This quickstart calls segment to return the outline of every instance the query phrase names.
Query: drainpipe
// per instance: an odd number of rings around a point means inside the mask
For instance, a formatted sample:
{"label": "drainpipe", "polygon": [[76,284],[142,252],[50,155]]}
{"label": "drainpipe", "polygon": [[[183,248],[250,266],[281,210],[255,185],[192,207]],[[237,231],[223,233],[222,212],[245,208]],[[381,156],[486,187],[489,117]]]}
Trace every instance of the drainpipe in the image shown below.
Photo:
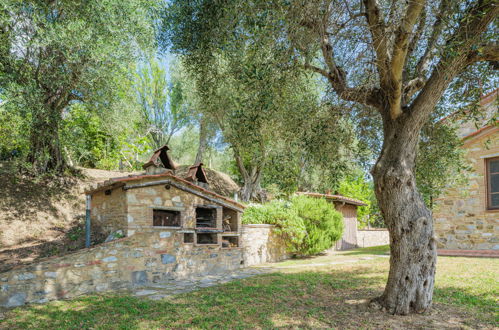
{"label": "drainpipe", "polygon": [[91,195],[87,194],[86,197],[86,217],[85,226],[86,230],[85,234],[86,238],[85,245],[86,248],[90,247],[90,242],[91,222],[90,216],[91,206]]}

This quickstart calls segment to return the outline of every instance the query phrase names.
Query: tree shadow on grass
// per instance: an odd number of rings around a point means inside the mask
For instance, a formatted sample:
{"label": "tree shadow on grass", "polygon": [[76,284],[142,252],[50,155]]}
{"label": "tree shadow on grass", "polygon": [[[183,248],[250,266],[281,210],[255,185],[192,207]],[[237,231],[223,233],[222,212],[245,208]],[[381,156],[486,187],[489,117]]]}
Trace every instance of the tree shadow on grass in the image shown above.
{"label": "tree shadow on grass", "polygon": [[86,296],[71,301],[53,302],[46,305],[29,306],[13,310],[7,314],[0,327],[21,329],[33,327],[44,328],[178,328],[186,327],[205,328],[274,328],[278,327],[319,328],[436,328],[456,328],[466,323],[472,326],[480,323],[475,314],[464,311],[455,305],[438,304],[430,313],[403,317],[390,315],[368,307],[367,300],[381,294],[385,279],[383,274],[372,273],[368,268],[354,268],[347,271],[286,273],[274,273],[231,282],[226,284],[179,295],[156,301],[125,295],[110,295]]}
{"label": "tree shadow on grass", "polygon": [[[499,316],[496,311],[499,311],[499,302],[497,301],[497,297],[492,294],[482,293],[470,293],[466,288],[460,287],[443,287],[443,288],[436,286],[434,293],[434,301],[441,303],[459,306],[465,306],[478,309],[481,313],[490,314],[491,318],[495,313],[496,323],[497,325],[499,322]],[[494,288],[490,288],[490,290],[494,290]]]}

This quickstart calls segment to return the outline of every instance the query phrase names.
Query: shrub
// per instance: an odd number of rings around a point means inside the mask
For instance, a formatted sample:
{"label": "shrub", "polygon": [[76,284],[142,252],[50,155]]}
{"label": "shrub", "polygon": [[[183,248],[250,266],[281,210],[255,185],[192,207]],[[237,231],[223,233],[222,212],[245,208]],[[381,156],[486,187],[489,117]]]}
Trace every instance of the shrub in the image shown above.
{"label": "shrub", "polygon": [[306,234],[305,226],[302,219],[298,215],[296,211],[292,208],[289,202],[277,201],[278,200],[263,204],[254,204],[245,209],[242,218],[242,222],[245,224],[268,224],[275,225],[275,232],[283,238],[287,245],[288,252],[296,252],[296,247],[301,244]]}
{"label": "shrub", "polygon": [[341,237],[343,230],[343,219],[341,213],[337,212],[332,204],[323,199],[318,199],[305,196],[297,196],[292,198],[290,202],[278,201],[274,201],[261,205],[256,204],[248,207],[243,214],[242,220],[244,224],[270,224],[276,226],[275,232],[281,235],[286,242],[287,246],[289,252],[301,255],[311,255],[316,254],[329,248]]}
{"label": "shrub", "polygon": [[292,206],[296,211],[299,217],[303,219],[307,234],[300,245],[297,248],[296,252],[302,255],[312,255],[323,251],[331,247],[335,242],[341,238],[344,227],[342,214],[334,209],[333,204],[323,199],[316,198],[305,196],[296,196],[292,198]]}

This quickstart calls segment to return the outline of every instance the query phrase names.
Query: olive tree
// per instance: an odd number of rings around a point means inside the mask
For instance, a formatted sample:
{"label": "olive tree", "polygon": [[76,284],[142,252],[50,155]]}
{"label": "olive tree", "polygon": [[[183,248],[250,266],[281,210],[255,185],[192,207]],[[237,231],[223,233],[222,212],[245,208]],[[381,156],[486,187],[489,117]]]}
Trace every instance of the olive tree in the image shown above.
{"label": "olive tree", "polygon": [[106,107],[113,98],[113,92],[117,78],[126,75],[129,65],[145,50],[150,49],[154,40],[153,15],[160,2],[153,0],[95,1],[27,1],[5,0],[0,5],[0,87],[3,98],[16,105],[15,109],[30,121],[29,128],[30,138],[28,160],[38,172],[54,171],[61,172],[66,166],[59,136],[59,129],[63,114],[70,103],[77,102],[84,102],[91,106],[99,103]]}
{"label": "olive tree", "polygon": [[383,295],[372,302],[397,315],[424,311],[431,307],[436,265],[436,243],[434,239],[432,216],[416,186],[415,165],[420,134],[422,129],[451,83],[479,63],[489,62],[496,68],[499,57],[497,38],[494,29],[499,9],[495,0],[450,1],[442,0],[433,2],[422,0],[405,1],[387,0],[342,1],[334,0],[209,1],[192,2],[172,1],[173,25],[177,27],[170,32],[173,44],[185,55],[196,61],[211,56],[213,48],[229,49],[244,42],[248,36],[258,34],[265,38],[274,37],[276,51],[288,50],[289,58],[281,65],[294,64],[298,70],[302,67],[324,77],[337,101],[364,105],[381,116],[383,143],[378,159],[372,169],[375,191],[380,209],[390,233],[390,269],[387,284]]}

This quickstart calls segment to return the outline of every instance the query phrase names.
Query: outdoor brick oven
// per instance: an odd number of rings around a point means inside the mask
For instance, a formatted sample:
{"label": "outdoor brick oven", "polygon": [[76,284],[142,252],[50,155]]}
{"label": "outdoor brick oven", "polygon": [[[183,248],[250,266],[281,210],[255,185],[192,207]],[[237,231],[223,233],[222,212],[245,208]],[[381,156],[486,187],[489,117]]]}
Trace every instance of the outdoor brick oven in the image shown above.
{"label": "outdoor brick oven", "polygon": [[241,216],[244,206],[233,200],[217,194],[209,189],[209,183],[201,163],[191,166],[185,178],[177,177],[175,173],[176,166],[167,153],[169,147],[165,146],[155,151],[149,162],[144,164],[145,174],[110,179],[93,189],[86,192],[91,198],[91,223],[99,226],[108,234],[119,231],[123,232],[124,236],[131,236],[140,232],[154,232],[168,230],[179,236],[182,247],[206,245],[224,248],[237,248],[240,244],[239,239],[241,228]]}

